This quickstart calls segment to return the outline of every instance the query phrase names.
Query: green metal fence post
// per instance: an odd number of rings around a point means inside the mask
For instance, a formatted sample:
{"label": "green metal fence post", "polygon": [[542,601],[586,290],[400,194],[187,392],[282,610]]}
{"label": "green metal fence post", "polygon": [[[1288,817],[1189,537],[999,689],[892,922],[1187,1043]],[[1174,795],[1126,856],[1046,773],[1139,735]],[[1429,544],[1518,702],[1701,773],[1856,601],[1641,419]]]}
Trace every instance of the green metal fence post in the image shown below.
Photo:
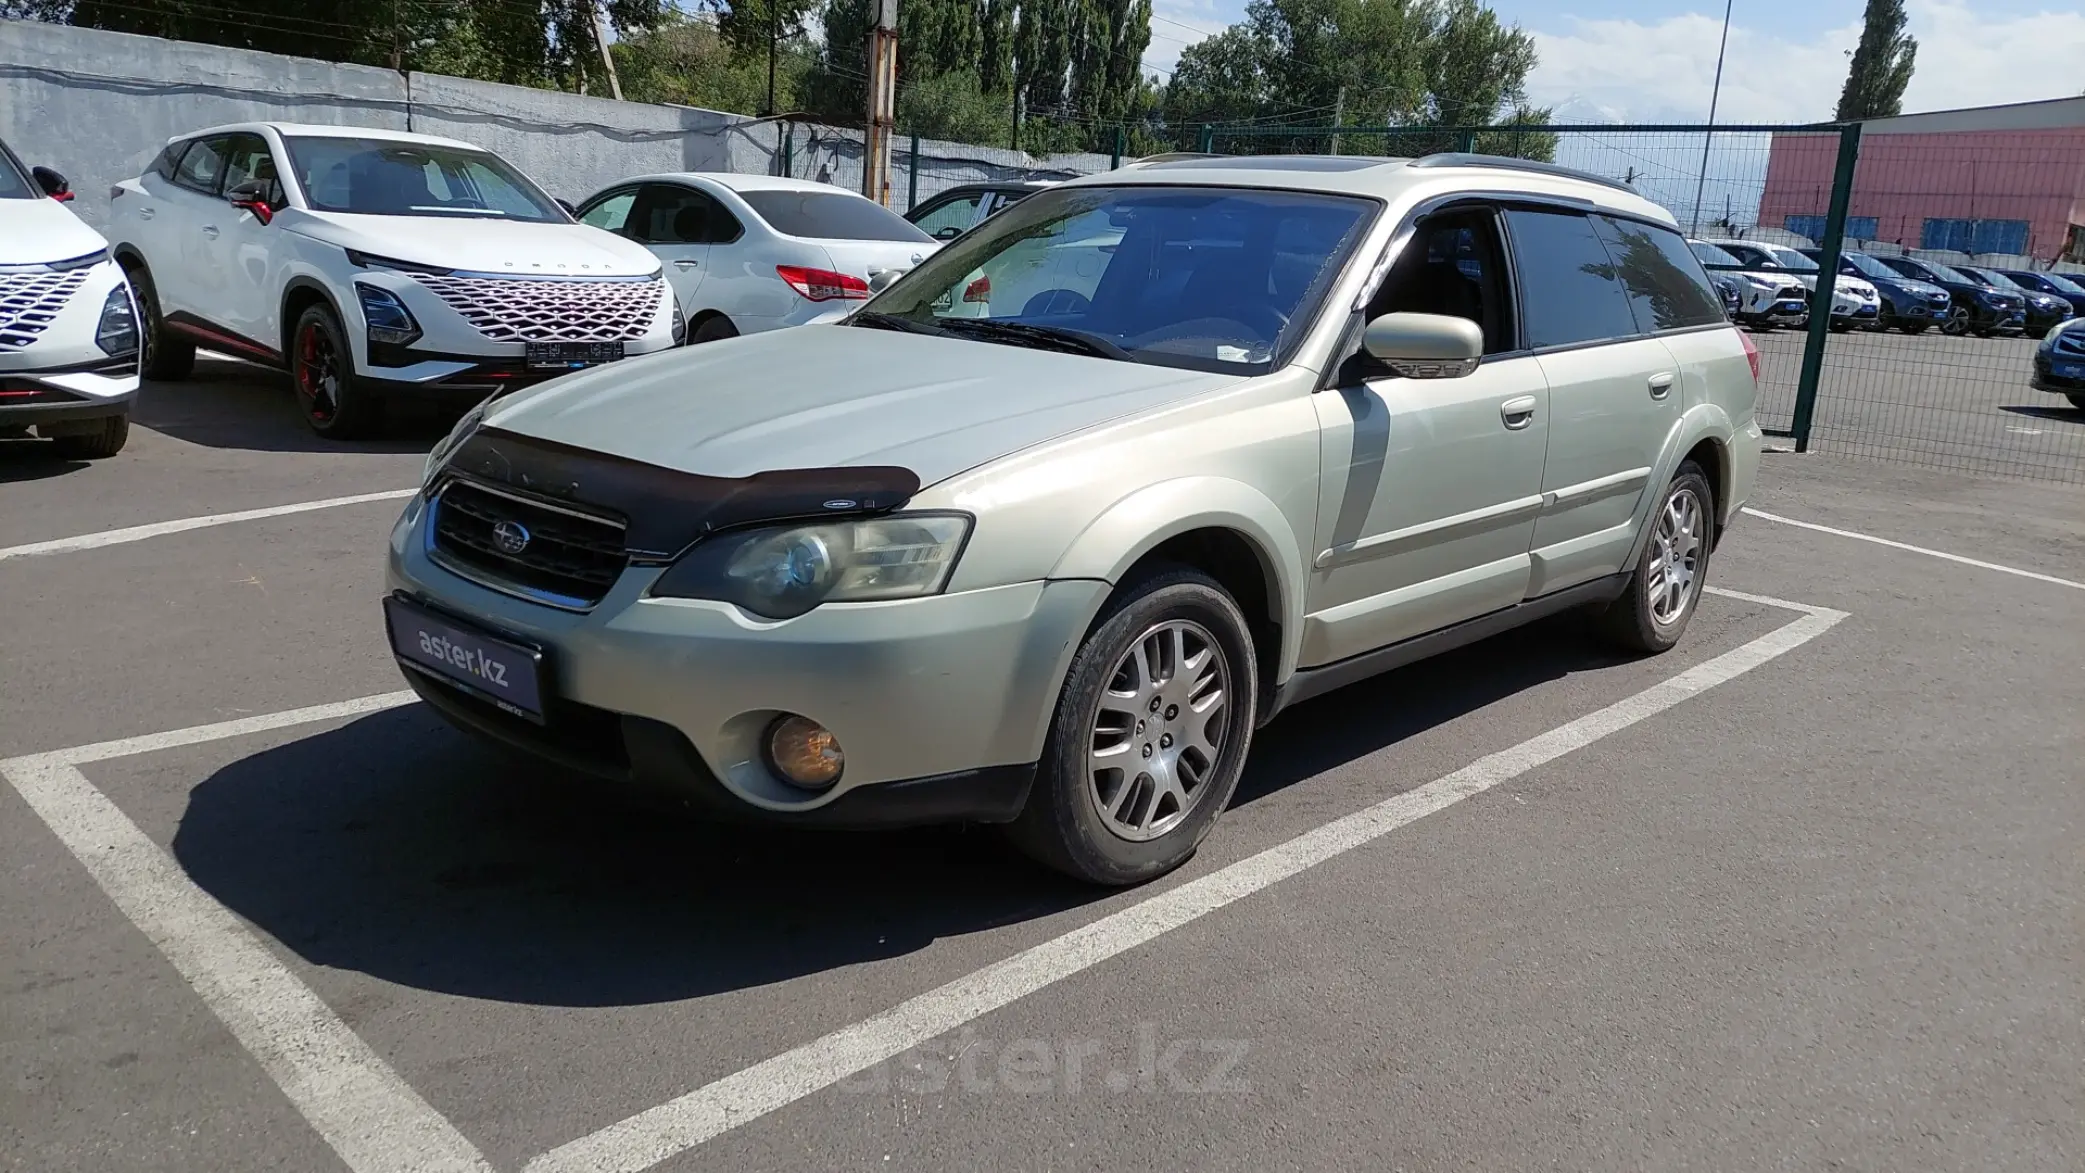
{"label": "green metal fence post", "polygon": [[1113,129],[1111,141],[1110,170],[1119,168],[1125,149],[1126,132],[1124,127],[1118,126]]}
{"label": "green metal fence post", "polygon": [[794,127],[793,122],[784,122],[783,127],[783,137],[781,153],[781,161],[782,165],[780,174],[785,177],[793,177],[793,135]]}
{"label": "green metal fence post", "polygon": [[1835,172],[1821,248],[1817,284],[1811,298],[1808,334],[1803,356],[1791,428],[1797,453],[1808,450],[1829,327],[1851,193],[1858,156],[1861,123],[1855,122],[1841,126]]}
{"label": "green metal fence post", "polygon": [[1213,153],[1215,129],[1213,125],[1203,124],[1200,129],[1198,148],[1200,152],[1206,154]]}
{"label": "green metal fence post", "polygon": [[1476,136],[1474,131],[1466,130],[1460,133],[1458,140],[1458,151],[1466,154],[1475,152]]}
{"label": "green metal fence post", "polygon": [[910,158],[907,211],[913,210],[917,205],[920,165],[920,136],[916,133],[910,137]]}

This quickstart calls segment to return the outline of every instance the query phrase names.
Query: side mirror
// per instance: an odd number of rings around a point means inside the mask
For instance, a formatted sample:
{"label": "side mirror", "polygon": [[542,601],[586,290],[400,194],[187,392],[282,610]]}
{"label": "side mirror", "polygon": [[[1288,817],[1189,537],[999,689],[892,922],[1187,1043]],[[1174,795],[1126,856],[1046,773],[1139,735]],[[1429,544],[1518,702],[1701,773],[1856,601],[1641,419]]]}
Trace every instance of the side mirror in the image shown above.
{"label": "side mirror", "polygon": [[883,269],[869,276],[868,284],[869,290],[872,295],[880,293],[902,275],[904,270]]}
{"label": "side mirror", "polygon": [[32,167],[32,176],[39,187],[48,197],[61,202],[70,202],[74,197],[66,177],[55,170],[44,166]]}
{"label": "side mirror", "polygon": [[947,225],[934,232],[934,238],[943,241],[952,240],[961,234],[961,229],[954,225]]}
{"label": "side mirror", "polygon": [[226,199],[232,206],[250,211],[261,224],[265,225],[271,222],[276,209],[269,203],[270,181],[261,179],[250,179],[232,186],[226,193]]}
{"label": "side mirror", "polygon": [[569,215],[576,219],[578,215],[576,206],[571,202],[562,198],[555,198],[555,203]]}
{"label": "side mirror", "polygon": [[1377,317],[1365,327],[1363,350],[1406,378],[1456,378],[1470,375],[1477,367],[1483,353],[1484,342],[1481,327],[1467,318],[1411,312],[1396,312]]}

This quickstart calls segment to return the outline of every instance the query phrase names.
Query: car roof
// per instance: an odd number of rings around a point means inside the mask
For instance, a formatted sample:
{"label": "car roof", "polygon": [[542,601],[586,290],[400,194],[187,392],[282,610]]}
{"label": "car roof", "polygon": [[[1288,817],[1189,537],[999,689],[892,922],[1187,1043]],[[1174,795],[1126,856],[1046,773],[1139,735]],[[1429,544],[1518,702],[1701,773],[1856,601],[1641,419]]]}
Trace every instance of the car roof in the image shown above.
{"label": "car roof", "polygon": [[832,193],[866,199],[861,193],[828,183],[788,177],[729,172],[691,171],[634,176],[606,186],[620,186],[632,183],[704,180],[736,192],[779,190]]}
{"label": "car roof", "polygon": [[231,133],[258,133],[264,130],[272,130],[282,136],[365,138],[484,152],[485,148],[464,141],[382,128],[264,121],[226,124],[187,132],[170,137],[168,143]]}
{"label": "car roof", "polygon": [[1182,153],[1154,156],[1130,162],[1116,170],[1066,181],[1065,187],[1131,184],[1251,187],[1373,197],[1389,200],[1451,195],[1461,191],[1484,194],[1550,196],[1678,228],[1672,213],[1637,194],[1619,180],[1538,161],[1449,152],[1412,158],[1305,155],[1223,156]]}

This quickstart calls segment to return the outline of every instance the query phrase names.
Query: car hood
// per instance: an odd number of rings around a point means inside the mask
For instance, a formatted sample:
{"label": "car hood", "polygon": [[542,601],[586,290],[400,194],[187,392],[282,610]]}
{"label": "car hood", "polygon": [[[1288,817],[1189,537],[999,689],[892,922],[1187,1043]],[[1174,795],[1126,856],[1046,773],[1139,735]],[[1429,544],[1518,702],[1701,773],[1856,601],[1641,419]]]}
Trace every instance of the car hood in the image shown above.
{"label": "car hood", "polygon": [[808,326],[743,336],[617,363],[543,384],[494,403],[484,421],[488,427],[700,475],[738,478],[773,470],[874,465],[905,466],[926,485],[1044,441],[1233,384],[1239,377],[975,342],[844,326]]}
{"label": "car hood", "polygon": [[388,259],[447,269],[521,276],[638,276],[659,272],[660,260],[640,245],[584,224],[523,223],[481,218],[360,215],[295,209],[283,212],[276,221],[283,229],[340,247]]}
{"label": "car hood", "polygon": [[47,198],[0,201],[0,221],[4,221],[7,230],[0,232],[0,264],[38,264],[75,259],[105,249],[108,243],[100,234],[80,220],[61,202]]}

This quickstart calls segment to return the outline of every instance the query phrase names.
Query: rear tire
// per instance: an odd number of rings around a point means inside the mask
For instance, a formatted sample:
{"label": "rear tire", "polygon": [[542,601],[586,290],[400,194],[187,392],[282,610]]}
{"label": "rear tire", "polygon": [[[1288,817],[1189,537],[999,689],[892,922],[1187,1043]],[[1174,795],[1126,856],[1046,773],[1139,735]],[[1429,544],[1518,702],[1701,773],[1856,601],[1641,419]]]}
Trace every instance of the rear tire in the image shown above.
{"label": "rear tire", "polygon": [[1929,328],[1930,323],[1919,322],[1915,323],[1904,323],[1899,327],[1905,335],[1912,336],[1922,334]]}
{"label": "rear tire", "polygon": [[196,354],[194,342],[174,334],[167,328],[149,271],[141,263],[129,262],[122,266],[132,286],[142,320],[140,335],[140,373],[143,378],[158,381],[177,381],[187,378],[193,370]]}
{"label": "rear tire", "polygon": [[89,432],[74,432],[54,437],[53,442],[56,453],[63,459],[92,460],[112,457],[119,453],[126,444],[129,430],[128,415],[124,414],[93,421],[94,430]]}
{"label": "rear tire", "polygon": [[305,308],[292,331],[289,364],[293,387],[307,423],[316,434],[335,440],[357,439],[378,433],[383,425],[383,403],[360,386],[353,369],[353,357],[340,324],[329,306],[318,304]]}
{"label": "rear tire", "polygon": [[728,318],[717,316],[705,321],[691,333],[687,344],[691,346],[738,336],[738,331]]}
{"label": "rear tire", "polygon": [[2065,396],[2074,408],[2085,411],[2085,395],[2075,394]]}
{"label": "rear tire", "polygon": [[1605,640],[1626,651],[1655,654],[1672,649],[1679,641],[1693,613],[1705,583],[1714,536],[1713,493],[1701,468],[1690,460],[1682,463],[1647,522],[1652,530],[1622,595],[1600,612],[1596,626]]}
{"label": "rear tire", "polygon": [[1095,885],[1124,886],[1155,879],[1189,859],[1230,802],[1240,778],[1256,722],[1258,670],[1245,618],[1222,586],[1196,570],[1178,567],[1161,570],[1120,588],[1073,659],[1026,806],[1005,833],[1028,856],[1070,877]]}

